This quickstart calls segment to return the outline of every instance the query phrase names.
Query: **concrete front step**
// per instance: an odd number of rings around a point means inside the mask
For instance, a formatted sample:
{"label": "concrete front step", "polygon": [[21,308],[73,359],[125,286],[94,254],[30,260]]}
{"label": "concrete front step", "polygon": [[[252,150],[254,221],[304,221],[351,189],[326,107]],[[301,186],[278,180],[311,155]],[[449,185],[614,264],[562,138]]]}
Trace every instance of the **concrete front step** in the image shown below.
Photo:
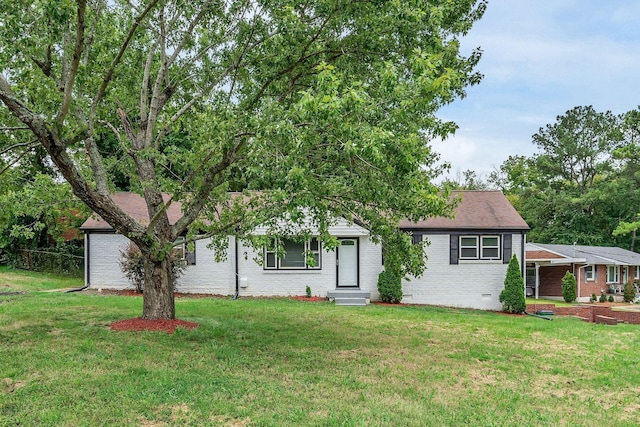
{"label": "concrete front step", "polygon": [[336,297],[335,300],[335,304],[337,305],[348,306],[366,306],[367,304],[367,299],[365,298],[347,297]]}
{"label": "concrete front step", "polygon": [[354,290],[342,290],[328,291],[327,295],[329,299],[340,298],[361,298],[370,299],[371,295],[370,292],[361,291],[356,289]]}

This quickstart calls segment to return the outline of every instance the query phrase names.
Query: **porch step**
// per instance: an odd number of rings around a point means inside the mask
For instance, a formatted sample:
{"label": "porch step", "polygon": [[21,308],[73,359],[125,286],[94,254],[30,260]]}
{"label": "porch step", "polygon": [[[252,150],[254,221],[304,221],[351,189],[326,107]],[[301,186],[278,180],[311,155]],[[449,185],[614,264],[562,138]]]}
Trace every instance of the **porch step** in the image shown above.
{"label": "porch step", "polygon": [[330,299],[339,298],[359,298],[370,299],[371,295],[370,292],[368,292],[357,290],[336,290],[334,291],[328,291],[326,296]]}
{"label": "porch step", "polygon": [[366,306],[367,304],[367,299],[365,298],[349,297],[336,297],[335,300],[335,304],[337,305],[348,306]]}

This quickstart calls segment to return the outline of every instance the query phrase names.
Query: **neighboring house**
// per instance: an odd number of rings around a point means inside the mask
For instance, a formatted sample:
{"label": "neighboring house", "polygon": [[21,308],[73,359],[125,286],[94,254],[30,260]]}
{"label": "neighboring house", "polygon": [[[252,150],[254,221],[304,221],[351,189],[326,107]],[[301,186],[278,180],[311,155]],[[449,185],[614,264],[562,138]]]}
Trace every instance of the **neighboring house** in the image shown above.
{"label": "neighboring house", "polygon": [[640,254],[616,247],[607,247],[526,243],[527,293],[530,297],[541,298],[562,299],[562,293],[561,280],[568,270],[576,276],[578,302],[588,302],[592,294],[599,296],[601,292],[615,294],[622,294],[625,283],[629,280],[640,281]]}
{"label": "neighboring house", "polygon": [[[378,300],[377,277],[384,267],[381,247],[371,241],[367,230],[343,219],[329,230],[341,242],[335,251],[327,251],[317,239],[313,238],[303,244],[285,240],[283,244],[287,256],[281,258],[267,247],[258,252],[229,236],[229,251],[226,261],[217,263],[211,249],[207,248],[208,240],[195,241],[195,251],[190,253],[186,244],[180,250],[187,264],[186,271],[178,280],[178,290],[184,292],[248,296],[279,296],[304,295],[306,286],[310,286],[312,294],[334,298],[348,297]],[[500,191],[463,191],[454,193],[460,200],[454,219],[434,218],[417,223],[403,222],[400,228],[413,234],[414,242],[429,239],[427,269],[421,277],[403,282],[404,302],[497,310],[502,307],[497,298],[504,286],[507,265],[513,253],[520,260],[524,259],[525,233],[529,228]],[[85,234],[85,284],[95,288],[125,289],[131,286],[119,267],[121,253],[128,245],[128,239],[118,234],[101,218],[92,216],[81,227]],[[140,222],[148,221],[145,204],[140,196],[129,193],[118,193],[113,196],[116,203]],[[180,206],[174,203],[168,211],[170,222],[176,221],[180,214]],[[316,260],[314,267],[307,266],[302,253],[312,252]],[[255,257],[263,258],[263,266],[255,262]]]}

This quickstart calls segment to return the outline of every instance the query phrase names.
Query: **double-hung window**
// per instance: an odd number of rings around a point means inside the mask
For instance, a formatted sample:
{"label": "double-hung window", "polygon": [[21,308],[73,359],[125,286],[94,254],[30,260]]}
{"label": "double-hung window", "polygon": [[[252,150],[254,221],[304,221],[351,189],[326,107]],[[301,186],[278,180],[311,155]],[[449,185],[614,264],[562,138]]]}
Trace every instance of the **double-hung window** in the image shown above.
{"label": "double-hung window", "polygon": [[587,281],[591,281],[595,280],[594,267],[593,265],[587,265],[585,268],[585,278]]}
{"label": "double-hung window", "polygon": [[460,236],[459,247],[459,259],[464,260],[501,260],[501,253],[500,236],[492,235],[481,235],[479,236]]}
{"label": "double-hung window", "polygon": [[478,259],[479,255],[478,244],[478,236],[460,236],[460,259]]}
{"label": "double-hung window", "polygon": [[614,265],[611,265],[607,266],[607,283],[619,283],[619,267]]}
{"label": "double-hung window", "polygon": [[[320,243],[315,237],[303,242],[295,241],[290,239],[282,238],[278,241],[274,240],[271,244],[264,249],[264,269],[321,269]],[[282,253],[278,253],[278,246],[282,248]]]}

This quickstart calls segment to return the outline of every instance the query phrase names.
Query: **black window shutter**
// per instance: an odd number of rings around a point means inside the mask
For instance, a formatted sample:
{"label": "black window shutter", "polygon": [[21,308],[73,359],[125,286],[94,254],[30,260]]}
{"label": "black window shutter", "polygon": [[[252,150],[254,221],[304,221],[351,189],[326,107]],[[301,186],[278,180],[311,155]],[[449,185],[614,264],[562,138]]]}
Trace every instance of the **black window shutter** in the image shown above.
{"label": "black window shutter", "polygon": [[508,264],[512,255],[512,234],[504,234],[503,237],[503,262],[504,264]]}
{"label": "black window shutter", "polygon": [[422,240],[422,234],[418,233],[413,233],[412,236],[412,244],[417,245],[415,244],[419,244]]}
{"label": "black window shutter", "polygon": [[450,238],[450,264],[458,264],[459,239],[458,237],[460,236],[451,233]]}

